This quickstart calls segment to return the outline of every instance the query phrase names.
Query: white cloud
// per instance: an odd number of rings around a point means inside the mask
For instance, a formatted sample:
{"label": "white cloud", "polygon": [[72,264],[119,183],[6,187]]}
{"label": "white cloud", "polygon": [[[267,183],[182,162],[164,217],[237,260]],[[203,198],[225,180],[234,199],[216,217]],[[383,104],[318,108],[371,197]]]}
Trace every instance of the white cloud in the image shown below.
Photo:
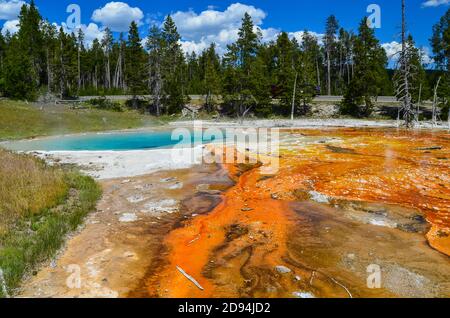
{"label": "white cloud", "polygon": [[443,5],[450,5],[450,0],[428,0],[422,3],[423,8],[424,7],[437,7]]}
{"label": "white cloud", "polygon": [[8,30],[11,34],[15,34],[19,29],[18,24],[19,26],[19,20],[10,20],[5,22],[1,31],[4,36],[7,32]]}
{"label": "white cloud", "polygon": [[92,19],[95,22],[101,23],[105,27],[109,27],[112,31],[121,32],[127,32],[132,21],[134,21],[140,25],[142,24],[142,19],[145,17],[141,9],[137,7],[130,7],[127,3],[121,2],[108,2],[104,7],[97,9],[93,12]]}
{"label": "white cloud", "polygon": [[97,24],[93,23],[89,23],[87,26],[83,24],[80,27],[81,29],[85,35],[85,42],[87,46],[90,46],[95,39],[101,40],[104,36],[105,32],[99,28]]}
{"label": "white cloud", "polygon": [[427,47],[423,47],[419,50],[421,50],[422,56],[422,63],[426,65],[429,65],[434,63],[434,59],[431,57],[431,53],[429,48]]}
{"label": "white cloud", "polygon": [[[288,34],[291,39],[294,38],[296,39],[299,44],[301,44],[303,41],[303,37],[305,33],[305,31],[298,31],[296,32],[292,32],[288,33]],[[323,39],[324,35],[323,34],[315,33],[317,32],[308,31],[309,34],[317,38],[319,45],[322,45],[323,43]]]}
{"label": "white cloud", "polygon": [[206,36],[220,33],[223,29],[232,30],[240,27],[242,18],[246,12],[251,15],[255,25],[261,25],[263,20],[267,16],[264,11],[253,6],[246,5],[239,3],[233,3],[224,11],[218,11],[210,8],[198,14],[191,10],[185,12],[181,11],[176,12],[172,16],[182,36],[187,40],[194,40],[198,41],[206,35]]}
{"label": "white cloud", "polygon": [[[261,9],[252,6],[239,3],[234,3],[229,6],[223,11],[219,11],[214,7],[210,6],[207,10],[197,13],[192,10],[186,11],[179,11],[173,14],[172,16],[182,37],[181,45],[184,51],[189,53],[193,51],[199,53],[205,49],[214,41],[218,54],[223,55],[226,51],[227,45],[234,42],[238,39],[238,33],[242,23],[242,19],[247,12],[251,16],[255,26],[255,31],[259,30],[262,35],[262,41],[264,43],[275,40],[280,33],[280,30],[275,28],[263,28],[262,26],[267,14]],[[291,39],[294,35],[298,35],[302,32],[296,32],[291,34]]]}
{"label": "white cloud", "polygon": [[197,53],[197,54],[207,49],[209,44],[205,41],[196,42],[194,41],[181,41],[181,47],[184,52],[189,54],[193,52]]}
{"label": "white cloud", "polygon": [[17,18],[20,12],[21,8],[27,2],[25,2],[21,0],[0,0],[0,20],[13,20]]}
{"label": "white cloud", "polygon": [[[393,42],[381,44],[383,45],[382,46],[386,52],[388,58],[391,65],[393,65],[398,61],[402,48],[402,44],[396,41],[391,41]],[[420,49],[422,56],[422,63],[426,65],[432,64],[434,62],[432,58],[430,53],[430,49],[426,47],[422,47],[424,48],[420,48]]]}
{"label": "white cloud", "polygon": [[387,56],[389,60],[394,61],[398,60],[399,53],[401,52],[402,48],[402,44],[396,41],[393,41],[389,43],[383,43],[382,46],[386,52]]}
{"label": "white cloud", "polygon": [[64,33],[69,34],[73,33],[77,36],[80,28],[83,32],[85,37],[84,38],[84,42],[85,46],[90,47],[95,39],[101,40],[104,36],[104,30],[100,28],[97,24],[93,23],[89,23],[89,25],[82,24],[78,26],[78,27],[74,29],[70,29],[68,28],[66,23],[64,22],[60,25],[56,23],[52,23],[57,29],[58,33],[60,29],[62,26]]}

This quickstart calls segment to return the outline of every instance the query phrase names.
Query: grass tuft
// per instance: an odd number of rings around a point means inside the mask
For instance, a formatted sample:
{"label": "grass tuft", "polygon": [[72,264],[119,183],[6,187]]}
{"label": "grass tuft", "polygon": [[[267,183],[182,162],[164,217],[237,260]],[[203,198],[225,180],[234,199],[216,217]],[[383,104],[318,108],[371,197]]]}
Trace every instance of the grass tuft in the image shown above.
{"label": "grass tuft", "polygon": [[0,268],[3,274],[0,278],[0,297],[14,294],[14,290],[18,287],[24,275],[29,273],[41,263],[53,257],[63,244],[65,236],[76,229],[82,222],[84,218],[94,207],[101,194],[101,190],[94,180],[89,177],[81,175],[76,171],[65,171],[58,167],[49,167],[42,161],[32,157],[14,154],[0,149]]}

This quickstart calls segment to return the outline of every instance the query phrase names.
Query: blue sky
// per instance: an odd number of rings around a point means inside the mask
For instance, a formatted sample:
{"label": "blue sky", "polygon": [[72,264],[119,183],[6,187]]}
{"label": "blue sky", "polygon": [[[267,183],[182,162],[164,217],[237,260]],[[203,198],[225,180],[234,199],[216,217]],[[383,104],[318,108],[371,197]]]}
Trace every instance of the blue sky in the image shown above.
{"label": "blue sky", "polygon": [[[356,30],[363,16],[368,15],[367,8],[369,4],[378,4],[381,9],[381,28],[377,30],[377,35],[388,51],[395,51],[398,46],[400,26],[400,0],[243,0],[239,1],[223,0],[155,0],[149,1],[127,0],[120,2],[113,2],[101,0],[65,0],[53,1],[35,0],[43,16],[62,26],[69,15],[66,11],[68,4],[78,4],[81,9],[81,24],[87,34],[88,40],[101,36],[105,25],[117,31],[124,31],[131,20],[139,21],[143,36],[151,23],[160,23],[167,14],[173,14],[183,38],[183,48],[188,51],[200,51],[213,41],[218,43],[220,48],[224,49],[227,43],[235,39],[241,16],[247,11],[252,15],[257,25],[262,29],[265,40],[271,40],[282,30],[289,32],[291,36],[301,37],[301,31],[307,29],[316,33],[319,37],[324,31],[324,23],[327,16],[335,14],[343,27],[350,30]],[[408,28],[415,38],[418,46],[428,48],[432,27],[450,7],[450,0],[407,0],[408,12]],[[0,0],[0,27],[14,31],[16,11],[22,0]]]}

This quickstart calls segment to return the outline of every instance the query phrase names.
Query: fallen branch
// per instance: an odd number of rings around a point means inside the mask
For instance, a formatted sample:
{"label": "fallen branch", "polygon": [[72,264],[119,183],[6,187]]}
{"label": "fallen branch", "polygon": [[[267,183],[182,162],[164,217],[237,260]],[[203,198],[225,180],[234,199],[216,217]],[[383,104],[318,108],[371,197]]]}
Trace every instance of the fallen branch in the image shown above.
{"label": "fallen branch", "polygon": [[189,242],[188,241],[188,245],[190,245],[199,240],[201,236],[199,235],[201,234],[198,235],[193,239]]}
{"label": "fallen branch", "polygon": [[332,277],[329,277],[334,283],[342,287],[348,294],[350,298],[353,298],[352,294],[350,292],[347,287],[346,287],[342,284],[336,280]]}
{"label": "fallen branch", "polygon": [[183,275],[197,287],[201,290],[203,291],[204,289],[194,278],[186,273],[181,267],[177,266],[177,270]]}
{"label": "fallen branch", "polygon": [[435,150],[440,150],[443,148],[440,146],[435,146],[431,147],[426,147],[416,148],[415,150],[421,151],[425,151],[430,150],[428,151]]}

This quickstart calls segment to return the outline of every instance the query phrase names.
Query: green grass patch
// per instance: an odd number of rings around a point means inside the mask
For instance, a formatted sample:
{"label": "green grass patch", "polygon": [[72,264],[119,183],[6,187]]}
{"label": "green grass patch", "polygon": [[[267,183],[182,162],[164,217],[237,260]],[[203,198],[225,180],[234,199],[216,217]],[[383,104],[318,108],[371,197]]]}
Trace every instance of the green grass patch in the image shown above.
{"label": "green grass patch", "polygon": [[61,247],[67,234],[76,230],[88,213],[95,208],[95,204],[101,195],[101,189],[92,178],[80,175],[77,171],[68,171],[63,175],[68,190],[55,206],[43,209],[38,213],[25,213],[17,217],[14,223],[9,223],[8,229],[0,234],[0,268],[3,273],[3,280],[4,286],[0,286],[0,297],[6,297],[5,288],[8,295],[12,295],[25,275],[32,272],[41,263],[53,257]]}
{"label": "green grass patch", "polygon": [[82,109],[72,109],[66,105],[47,105],[41,106],[33,104],[27,104],[23,102],[7,100],[0,100],[0,140],[6,140],[30,138],[34,137],[78,133],[114,130],[129,129],[159,125],[165,122],[154,117],[142,114],[136,111],[125,110],[120,112],[90,108]]}

